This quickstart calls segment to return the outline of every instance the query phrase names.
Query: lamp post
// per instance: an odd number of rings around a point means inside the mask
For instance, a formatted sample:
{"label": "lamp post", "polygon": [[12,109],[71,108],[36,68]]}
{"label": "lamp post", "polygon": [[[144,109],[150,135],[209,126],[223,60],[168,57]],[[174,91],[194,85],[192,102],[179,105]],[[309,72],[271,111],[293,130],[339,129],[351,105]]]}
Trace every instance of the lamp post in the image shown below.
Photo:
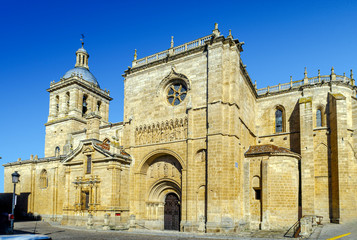
{"label": "lamp post", "polygon": [[12,210],[11,227],[11,231],[13,234],[14,226],[14,217],[15,201],[15,196],[16,184],[17,182],[18,184],[20,175],[16,170],[13,174],[12,172],[12,183],[14,184],[14,188],[12,202]]}

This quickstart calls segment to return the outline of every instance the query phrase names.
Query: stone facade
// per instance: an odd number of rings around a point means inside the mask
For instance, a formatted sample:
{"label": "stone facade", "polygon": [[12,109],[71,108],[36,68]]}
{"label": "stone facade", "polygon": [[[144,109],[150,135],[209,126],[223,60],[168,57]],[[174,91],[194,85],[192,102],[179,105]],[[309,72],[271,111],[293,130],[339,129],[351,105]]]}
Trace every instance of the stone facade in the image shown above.
{"label": "stone facade", "polygon": [[[331,75],[308,78],[306,73],[302,80],[256,90],[240,58],[243,43],[230,34],[226,37],[221,35],[216,24],[212,34],[177,47],[172,44],[170,49],[138,60],[136,52],[132,64],[124,73],[124,120],[119,123],[108,123],[110,93],[101,89],[93,76],[89,75],[88,60],[89,54],[82,48],[77,51],[76,66],[73,73],[50,85],[50,110],[46,127],[45,156],[5,164],[5,192],[13,191],[9,175],[16,170],[20,173],[22,180],[17,188],[18,193],[30,193],[28,212],[69,225],[103,226],[107,228],[133,229],[137,228],[158,229],[177,229],[195,232],[236,232],[245,229],[288,229],[302,216],[315,215],[323,217],[323,221],[345,222],[357,217],[357,193],[355,189],[357,178],[356,134],[357,124],[357,107],[356,90],[352,73],[350,77],[336,75],[332,68]],[[76,73],[79,67],[84,75]]]}

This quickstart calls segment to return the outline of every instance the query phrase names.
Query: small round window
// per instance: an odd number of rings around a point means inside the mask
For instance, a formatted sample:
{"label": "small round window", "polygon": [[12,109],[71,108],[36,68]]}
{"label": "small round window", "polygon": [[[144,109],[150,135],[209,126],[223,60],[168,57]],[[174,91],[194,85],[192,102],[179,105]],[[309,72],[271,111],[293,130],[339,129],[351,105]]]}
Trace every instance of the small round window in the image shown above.
{"label": "small round window", "polygon": [[169,103],[173,106],[180,104],[185,98],[187,94],[187,87],[182,83],[174,83],[168,87],[167,94],[167,99]]}

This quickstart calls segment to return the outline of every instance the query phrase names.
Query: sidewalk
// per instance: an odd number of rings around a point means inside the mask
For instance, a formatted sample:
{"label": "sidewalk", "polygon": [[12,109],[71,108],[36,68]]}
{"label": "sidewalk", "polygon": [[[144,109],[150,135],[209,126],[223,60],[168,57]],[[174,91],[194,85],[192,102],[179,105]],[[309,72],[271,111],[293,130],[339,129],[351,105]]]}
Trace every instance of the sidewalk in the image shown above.
{"label": "sidewalk", "polygon": [[[102,239],[143,240],[188,240],[192,239],[197,240],[226,239],[249,239],[253,240],[274,239],[293,239],[291,238],[284,238],[284,232],[266,231],[248,231],[232,234],[203,234],[172,231],[144,230],[125,231],[111,230],[103,230],[100,228],[89,230],[85,227],[71,226],[63,226],[51,221],[52,223],[37,221],[38,222],[15,222],[15,234],[41,234],[49,236],[54,240],[61,239],[75,239],[79,240]],[[344,224],[334,224],[328,223],[318,226],[313,233],[308,239],[324,240],[332,238],[336,239],[347,240],[357,239],[357,221]]]}
{"label": "sidewalk", "polygon": [[318,226],[316,230],[314,232],[309,238],[309,239],[320,240],[324,240],[332,238],[336,239],[347,240],[356,240],[357,238],[357,221],[347,223],[343,224],[339,224],[327,223],[321,226]]}
{"label": "sidewalk", "polygon": [[114,230],[103,230],[100,228],[89,230],[85,227],[71,226],[63,226],[53,222],[50,223],[46,222],[17,222],[15,225],[15,230],[22,233],[29,233],[44,234],[49,236],[53,239],[72,239],[70,238],[90,240],[91,239],[107,239],[144,240],[188,240],[192,239],[197,240],[226,239],[244,239],[259,240],[284,239],[284,232],[272,231],[247,231],[238,233],[230,234],[194,233],[171,231],[147,230],[122,231]]}

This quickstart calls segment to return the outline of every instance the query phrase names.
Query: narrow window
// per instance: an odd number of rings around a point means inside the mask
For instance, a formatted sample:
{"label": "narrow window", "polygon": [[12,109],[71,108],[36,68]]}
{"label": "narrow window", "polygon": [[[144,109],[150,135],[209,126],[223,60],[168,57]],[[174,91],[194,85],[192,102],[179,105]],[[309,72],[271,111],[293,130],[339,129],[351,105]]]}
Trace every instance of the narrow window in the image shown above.
{"label": "narrow window", "polygon": [[99,100],[97,103],[97,111],[99,112],[100,111],[101,103]]}
{"label": "narrow window", "polygon": [[89,208],[89,192],[85,192],[85,209],[88,210]]}
{"label": "narrow window", "polygon": [[316,127],[322,127],[322,114],[321,109],[318,109],[316,112]]}
{"label": "narrow window", "polygon": [[60,156],[60,148],[58,145],[55,149],[55,155],[56,157]]}
{"label": "narrow window", "polygon": [[275,113],[275,129],[276,133],[284,132],[283,131],[283,114],[282,110],[278,109],[277,109]]}
{"label": "narrow window", "polygon": [[87,95],[85,95],[83,96],[82,107],[82,113],[83,115],[86,114],[87,110]]}
{"label": "narrow window", "polygon": [[255,193],[255,199],[257,200],[261,200],[261,189],[255,188],[254,187]]}
{"label": "narrow window", "polygon": [[43,169],[40,174],[40,188],[47,188],[48,186],[48,182],[47,171],[44,169]]}
{"label": "narrow window", "polygon": [[260,177],[258,176],[254,176],[252,180],[252,184],[254,192],[254,199],[257,200],[261,200],[261,186]]}
{"label": "narrow window", "polygon": [[59,112],[59,96],[56,96],[56,116]]}
{"label": "narrow window", "polygon": [[87,174],[89,174],[91,173],[91,163],[92,165],[91,155],[87,155],[86,171]]}
{"label": "narrow window", "polygon": [[68,91],[66,94],[66,98],[67,102],[66,100],[67,104],[67,110],[69,110],[70,104],[70,94]]}

